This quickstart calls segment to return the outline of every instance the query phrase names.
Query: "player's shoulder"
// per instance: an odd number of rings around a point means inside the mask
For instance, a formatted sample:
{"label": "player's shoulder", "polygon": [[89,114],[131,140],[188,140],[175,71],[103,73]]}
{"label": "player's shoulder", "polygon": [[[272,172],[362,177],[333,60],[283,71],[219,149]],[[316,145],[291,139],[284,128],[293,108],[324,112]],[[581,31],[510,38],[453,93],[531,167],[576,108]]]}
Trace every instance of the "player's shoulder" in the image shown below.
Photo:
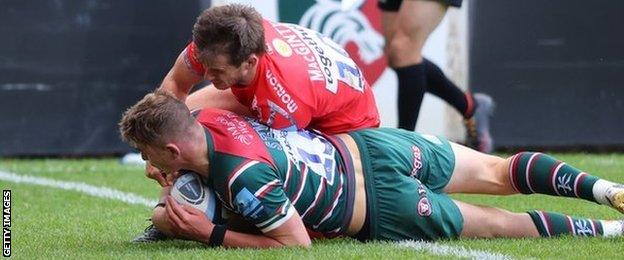
{"label": "player's shoulder", "polygon": [[262,139],[254,128],[249,118],[239,116],[231,112],[225,112],[220,110],[210,109],[205,109],[205,111],[200,112],[197,118],[199,122],[203,126],[206,133],[209,157],[213,157],[213,154],[226,154],[234,158],[240,157],[241,158],[260,161],[270,164],[274,164],[273,159]]}
{"label": "player's shoulder", "polygon": [[[243,187],[247,187],[251,189],[256,189],[273,180],[278,179],[277,170],[270,165],[260,161],[243,158],[225,154],[216,156],[216,161],[210,165],[210,174],[214,184],[220,194],[231,194],[232,192],[236,192]],[[227,196],[225,197],[232,198]]]}
{"label": "player's shoulder", "polygon": [[[210,171],[219,176],[229,179],[228,181],[234,180],[243,175],[250,178],[259,177],[264,174],[274,175],[276,169],[270,164],[260,160],[256,160],[234,155],[223,153],[216,153],[213,158],[213,162],[210,163]],[[253,173],[248,175],[245,173]]]}

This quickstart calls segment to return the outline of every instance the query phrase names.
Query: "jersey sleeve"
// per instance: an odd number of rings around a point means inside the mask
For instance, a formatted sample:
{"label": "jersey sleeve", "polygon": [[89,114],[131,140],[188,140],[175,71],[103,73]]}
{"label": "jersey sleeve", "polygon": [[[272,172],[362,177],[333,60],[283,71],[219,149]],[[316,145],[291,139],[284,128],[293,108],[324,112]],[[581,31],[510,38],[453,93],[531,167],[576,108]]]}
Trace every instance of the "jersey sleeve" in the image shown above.
{"label": "jersey sleeve", "polygon": [[249,161],[243,163],[238,171],[233,172],[227,183],[230,196],[230,205],[234,211],[257,226],[264,233],[268,232],[280,226],[290,218],[295,213],[295,209],[286,195],[282,188],[282,183],[274,169],[266,164],[255,161]]}
{"label": "jersey sleeve", "polygon": [[193,43],[195,42],[190,42],[186,47],[183,52],[184,62],[187,68],[192,71],[196,74],[202,77],[205,73],[205,69],[201,62],[199,61],[198,56],[198,51],[197,46]]}

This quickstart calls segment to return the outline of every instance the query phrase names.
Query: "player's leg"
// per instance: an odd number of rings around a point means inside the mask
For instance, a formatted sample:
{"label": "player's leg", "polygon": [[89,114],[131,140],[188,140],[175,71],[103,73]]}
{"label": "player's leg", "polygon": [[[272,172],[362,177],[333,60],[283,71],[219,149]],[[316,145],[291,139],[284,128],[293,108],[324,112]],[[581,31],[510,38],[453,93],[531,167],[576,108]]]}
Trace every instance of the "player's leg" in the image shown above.
{"label": "player's leg", "polygon": [[518,193],[511,185],[508,174],[505,173],[509,167],[510,159],[504,159],[497,156],[485,154],[455,143],[450,143],[455,159],[455,165],[450,179],[448,183],[444,188],[444,192],[449,193],[472,193],[481,194],[508,195]]}
{"label": "player's leg", "polygon": [[463,216],[463,228],[460,237],[465,238],[488,238],[505,237],[509,238],[518,237],[539,237],[540,235],[535,225],[528,214],[524,213],[514,213],[502,209],[491,207],[474,205],[455,200],[454,201]]}
{"label": "player's leg", "polygon": [[[379,7],[381,10],[381,18],[382,32],[386,43],[392,38],[392,36],[396,30],[396,22],[398,14],[398,10],[400,7],[400,1],[386,1],[386,5],[392,3],[393,6],[388,6],[384,7],[380,2]],[[385,47],[385,52],[388,53],[389,44],[387,44],[383,47]]]}
{"label": "player's leg", "polygon": [[389,21],[382,21],[384,28],[384,35],[386,38],[386,51],[389,61],[390,67],[402,67],[423,62],[421,52],[424,45],[431,32],[436,28],[443,18],[447,9],[447,5],[437,1],[411,0],[404,0],[401,4],[399,10],[394,12],[396,15],[392,15],[392,11],[382,10],[382,19],[389,19]]}
{"label": "player's leg", "polygon": [[[386,6],[379,4],[382,11],[382,22],[386,44],[385,49],[389,66],[395,70],[398,80],[398,99],[399,129],[414,130],[423,97],[426,90],[426,73],[421,54],[422,49],[430,33],[435,29],[446,13],[447,6],[439,2],[435,1],[406,0],[401,2],[398,11],[395,6]],[[401,1],[385,1],[389,3],[396,3]]]}
{"label": "player's leg", "polygon": [[[434,63],[423,57],[422,62],[424,66],[426,85],[426,90],[444,100],[453,107],[463,116],[466,129],[466,143],[473,148],[483,152],[490,153],[493,148],[493,142],[489,130],[489,118],[493,111],[493,103],[490,97],[484,94],[476,94],[473,96],[471,92],[464,92],[446,76],[442,70]],[[438,0],[451,6],[457,7],[461,7],[461,0]]]}
{"label": "player's leg", "polygon": [[538,211],[533,211],[526,213],[514,213],[502,209],[491,207],[474,205],[458,201],[454,201],[458,207],[464,219],[464,225],[461,233],[461,237],[468,238],[494,238],[547,237],[551,237],[563,235],[584,236],[602,236],[606,237],[615,236],[622,236],[624,232],[624,221],[618,220],[599,220],[573,217],[557,213]]}
{"label": "player's leg", "polygon": [[444,73],[436,64],[425,58],[423,58],[423,63],[425,67],[427,88],[427,91],[443,99],[459,112],[465,120],[466,119],[472,118],[475,113],[475,106],[476,108],[475,100],[472,93],[463,91],[448,78]]}
{"label": "player's leg", "polygon": [[605,205],[611,206],[624,213],[624,185],[608,181],[586,173],[554,158],[545,154],[525,152],[517,154],[506,159],[481,153],[460,145],[451,143],[451,147],[455,156],[455,166],[449,182],[443,190],[448,193],[475,193],[505,195],[518,193],[529,194],[536,193],[560,196],[579,198]]}
{"label": "player's leg", "polygon": [[568,197],[579,198],[605,205],[612,206],[624,214],[624,185],[602,179],[584,172],[574,167],[543,153],[527,152],[523,152],[512,156],[507,161],[509,165],[507,171],[501,171],[500,174],[507,174],[514,190],[524,194],[529,194],[536,193]]}

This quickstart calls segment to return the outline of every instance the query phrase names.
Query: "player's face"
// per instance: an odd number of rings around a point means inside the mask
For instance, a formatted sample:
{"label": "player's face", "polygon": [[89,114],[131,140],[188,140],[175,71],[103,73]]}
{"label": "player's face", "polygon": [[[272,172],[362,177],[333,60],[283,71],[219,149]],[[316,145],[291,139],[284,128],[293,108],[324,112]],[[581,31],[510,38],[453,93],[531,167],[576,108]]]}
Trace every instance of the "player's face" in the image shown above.
{"label": "player's face", "polygon": [[253,79],[253,75],[251,75],[251,65],[249,61],[242,62],[240,66],[234,66],[229,62],[229,58],[225,55],[218,55],[206,65],[206,71],[205,78],[211,81],[217,89],[224,90],[229,88],[236,84],[245,85],[249,83]]}
{"label": "player's face", "polygon": [[151,165],[168,174],[177,171],[177,169],[174,169],[172,159],[167,149],[153,146],[149,145],[146,145],[138,147],[141,152],[142,158],[150,163]]}

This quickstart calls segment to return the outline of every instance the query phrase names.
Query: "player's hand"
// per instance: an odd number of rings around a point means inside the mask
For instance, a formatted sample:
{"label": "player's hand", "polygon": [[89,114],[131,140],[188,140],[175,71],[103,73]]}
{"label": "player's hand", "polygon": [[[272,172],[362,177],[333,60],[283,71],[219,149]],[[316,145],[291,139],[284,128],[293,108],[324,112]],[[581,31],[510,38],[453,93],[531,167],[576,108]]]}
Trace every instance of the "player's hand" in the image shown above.
{"label": "player's hand", "polygon": [[[172,186],[170,185],[168,186],[164,186],[161,192],[161,196],[163,196],[163,194],[167,194],[165,195],[168,196],[172,193],[171,192]],[[165,198],[164,200],[166,200],[166,196]]]}
{"label": "player's hand", "polygon": [[177,237],[207,243],[209,240],[212,230],[214,226],[201,211],[189,206],[178,204],[171,196],[167,196],[165,209],[167,214],[168,220],[172,229],[171,230]]}
{"label": "player's hand", "polygon": [[171,185],[171,184],[167,182],[166,175],[164,172],[154,166],[153,166],[148,162],[150,161],[146,161],[145,176],[156,181],[163,187]]}
{"label": "player's hand", "polygon": [[181,174],[177,171],[170,174],[167,174],[165,178],[167,183],[167,185],[173,185],[173,184],[175,181],[180,175]]}

